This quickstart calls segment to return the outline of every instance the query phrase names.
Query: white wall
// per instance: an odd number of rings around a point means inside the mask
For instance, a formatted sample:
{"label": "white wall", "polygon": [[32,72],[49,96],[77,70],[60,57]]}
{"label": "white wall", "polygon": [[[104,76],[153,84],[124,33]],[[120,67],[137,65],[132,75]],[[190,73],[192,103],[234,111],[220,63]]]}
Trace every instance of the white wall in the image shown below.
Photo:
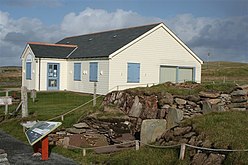
{"label": "white wall", "polygon": [[[90,65],[89,67],[90,62],[98,62],[98,75],[97,90],[97,94],[105,94],[108,92],[109,74],[109,64],[108,60],[89,60],[86,59],[82,60],[72,60],[68,61],[68,77],[67,82],[68,86],[67,90],[78,92],[89,93],[93,93],[94,89],[94,82],[90,82],[89,79],[89,71]],[[81,63],[81,81],[74,81],[74,63]]]}
{"label": "white wall", "polygon": [[160,28],[145,37],[132,45],[115,56],[111,59],[109,64],[110,68],[110,72],[109,87],[110,89],[118,85],[122,87],[121,89],[131,87],[135,87],[138,83],[127,83],[127,63],[129,62],[140,63],[140,84],[155,83],[159,83],[159,71],[160,65],[179,66],[196,67],[196,73],[195,77],[197,82],[201,82],[201,64],[184,48],[162,27]]}
{"label": "white wall", "polygon": [[[22,60],[21,58],[22,62],[22,86],[26,86],[29,90],[34,89],[36,89],[36,81],[37,77],[35,73],[36,73],[36,69],[37,69],[36,65],[35,58],[29,46],[26,46],[26,47],[22,55]],[[31,80],[27,80],[26,77],[26,60],[28,55],[31,55]]]}

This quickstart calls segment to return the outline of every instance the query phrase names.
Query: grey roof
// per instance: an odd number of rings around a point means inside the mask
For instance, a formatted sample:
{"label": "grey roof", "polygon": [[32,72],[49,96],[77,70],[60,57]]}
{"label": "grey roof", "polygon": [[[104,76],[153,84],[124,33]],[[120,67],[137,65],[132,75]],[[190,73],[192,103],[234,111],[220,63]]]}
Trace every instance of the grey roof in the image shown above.
{"label": "grey roof", "polygon": [[75,46],[67,46],[52,44],[34,43],[28,43],[30,46],[32,50],[36,57],[45,58],[58,58],[60,59],[67,58],[67,56],[77,47]]}
{"label": "grey roof", "polygon": [[65,38],[58,42],[56,43],[59,44],[71,44],[76,45],[79,47],[68,57],[71,58],[86,58],[103,57],[107,57],[111,54],[129,43],[143,34],[160,24],[161,23],[157,23],[155,24],[154,24],[143,26],[129,28],[114,30],[109,31],[90,34],[83,35],[79,36],[69,37]]}

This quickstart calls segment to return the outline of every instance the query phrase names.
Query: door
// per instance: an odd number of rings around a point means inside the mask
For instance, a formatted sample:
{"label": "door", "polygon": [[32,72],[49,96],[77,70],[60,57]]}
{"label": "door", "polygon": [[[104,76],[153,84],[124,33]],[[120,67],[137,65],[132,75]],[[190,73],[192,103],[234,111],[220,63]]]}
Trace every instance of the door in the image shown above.
{"label": "door", "polygon": [[189,81],[193,82],[193,68],[189,68],[179,67],[179,74],[178,79],[179,83],[183,83],[184,82]]}
{"label": "door", "polygon": [[167,66],[160,66],[160,83],[169,82],[176,83],[177,81],[177,67]]}
{"label": "door", "polygon": [[48,83],[47,89],[50,90],[59,90],[59,64],[57,63],[48,63],[47,69],[48,71],[47,77],[48,81],[47,85]]}

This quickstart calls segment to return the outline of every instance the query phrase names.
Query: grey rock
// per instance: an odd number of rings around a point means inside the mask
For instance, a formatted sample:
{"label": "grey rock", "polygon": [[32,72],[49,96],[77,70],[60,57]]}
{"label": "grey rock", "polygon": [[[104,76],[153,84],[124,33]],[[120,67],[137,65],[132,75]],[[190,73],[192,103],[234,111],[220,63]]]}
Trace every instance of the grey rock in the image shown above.
{"label": "grey rock", "polygon": [[171,107],[170,105],[166,104],[162,106],[162,109],[167,109]]}
{"label": "grey rock", "polygon": [[246,96],[247,95],[247,91],[245,90],[238,90],[234,91],[230,94],[233,96]]}
{"label": "grey rock", "polygon": [[237,103],[246,102],[248,98],[245,96],[232,96],[231,99],[232,104],[233,103]]}
{"label": "grey rock", "polygon": [[188,104],[194,107],[198,106],[197,105],[196,103],[191,101],[187,101]]}
{"label": "grey rock", "polygon": [[246,111],[246,108],[232,108],[233,111]]}
{"label": "grey rock", "polygon": [[85,133],[86,131],[86,129],[82,129],[72,128],[67,128],[66,131],[70,133],[77,134]]}
{"label": "grey rock", "polygon": [[154,142],[155,142],[158,137],[162,137],[161,136],[166,129],[166,120],[162,119],[149,119],[147,120],[143,120],[141,128],[141,142],[147,144]]}
{"label": "grey rock", "polygon": [[205,159],[206,161],[208,157],[207,158],[207,154],[203,153],[199,153],[195,154],[192,160],[191,165],[205,165],[204,161],[205,163]]}
{"label": "grey rock", "polygon": [[192,130],[192,127],[190,126],[186,126],[188,127],[178,127],[174,128],[174,134],[175,136],[184,135],[188,133]]}
{"label": "grey rock", "polygon": [[4,154],[5,152],[5,150],[1,149],[0,150],[0,154]]}
{"label": "grey rock", "polygon": [[139,101],[139,97],[137,96],[135,96],[134,102],[129,112],[129,116],[134,117],[138,117],[136,118],[140,117],[140,116],[142,112],[142,105]]}
{"label": "grey rock", "polygon": [[219,92],[206,92],[203,91],[199,92],[199,94],[200,97],[209,98],[213,98],[211,99],[217,98],[221,95],[220,94]]}
{"label": "grey rock", "polygon": [[196,102],[200,101],[200,97],[197,95],[198,96],[192,95],[188,95],[190,96],[187,96],[186,100],[193,101],[191,102]]}
{"label": "grey rock", "polygon": [[162,98],[159,99],[158,103],[161,108],[164,104],[167,104],[172,105],[173,103],[173,97],[170,93],[166,92],[167,93],[163,94]]}
{"label": "grey rock", "polygon": [[167,123],[167,129],[169,129],[176,126],[180,123],[183,118],[183,111],[178,109],[173,108],[169,108],[169,109],[168,113],[166,117]]}
{"label": "grey rock", "polygon": [[223,162],[225,158],[225,155],[215,154],[211,153],[205,161],[204,164],[207,165],[222,165]]}
{"label": "grey rock", "polygon": [[183,99],[179,98],[175,98],[175,102],[180,105],[183,105],[187,103],[187,101]]}
{"label": "grey rock", "polygon": [[217,104],[221,102],[221,99],[209,99],[208,102],[213,105]]}
{"label": "grey rock", "polygon": [[158,110],[157,118],[159,119],[163,119],[165,117],[166,113],[166,109],[162,109]]}
{"label": "grey rock", "polygon": [[212,110],[211,104],[207,101],[202,101],[202,108],[203,114],[213,111]]}
{"label": "grey rock", "polygon": [[83,122],[75,124],[72,126],[78,129],[85,128],[89,128],[89,125]]}
{"label": "grey rock", "polygon": [[194,132],[190,132],[186,134],[182,137],[188,138],[192,138],[191,137],[197,134]]}

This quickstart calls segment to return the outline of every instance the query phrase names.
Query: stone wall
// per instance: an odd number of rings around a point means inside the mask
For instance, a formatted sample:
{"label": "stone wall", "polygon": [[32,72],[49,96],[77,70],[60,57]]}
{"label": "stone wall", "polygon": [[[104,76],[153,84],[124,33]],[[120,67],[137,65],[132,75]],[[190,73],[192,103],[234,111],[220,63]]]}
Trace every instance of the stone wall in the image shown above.
{"label": "stone wall", "polygon": [[105,96],[103,103],[104,106],[114,106],[118,108],[131,118],[135,118],[137,120],[136,127],[136,131],[140,131],[142,120],[147,119],[167,119],[167,129],[171,128],[177,125],[181,120],[204,114],[210,112],[215,111],[219,112],[223,111],[234,110],[244,111],[248,110],[248,86],[238,86],[230,93],[225,93],[209,91],[202,91],[195,95],[190,95],[184,96],[178,95],[174,95],[167,92],[155,93],[148,94],[139,92],[139,93],[132,92],[131,90],[119,91],[115,91],[110,93]]}

